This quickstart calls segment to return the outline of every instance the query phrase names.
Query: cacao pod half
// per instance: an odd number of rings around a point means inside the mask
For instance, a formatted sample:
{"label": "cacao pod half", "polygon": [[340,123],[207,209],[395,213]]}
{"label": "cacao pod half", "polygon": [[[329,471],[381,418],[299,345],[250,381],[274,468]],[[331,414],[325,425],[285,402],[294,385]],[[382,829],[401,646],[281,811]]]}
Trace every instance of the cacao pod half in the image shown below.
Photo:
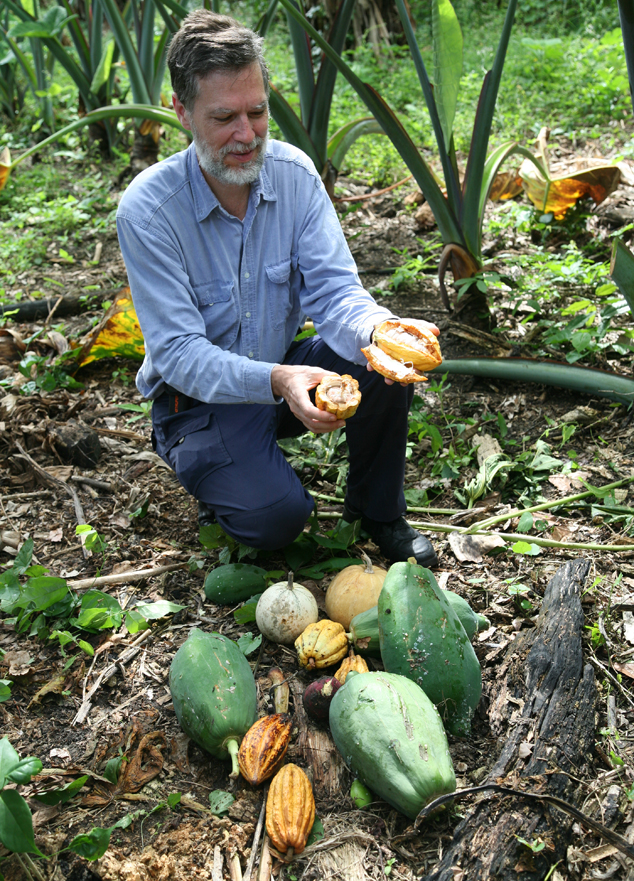
{"label": "cacao pod half", "polygon": [[357,380],[347,374],[340,376],[334,374],[324,377],[317,387],[315,401],[317,408],[334,414],[339,419],[346,419],[355,414],[361,400],[361,396]]}

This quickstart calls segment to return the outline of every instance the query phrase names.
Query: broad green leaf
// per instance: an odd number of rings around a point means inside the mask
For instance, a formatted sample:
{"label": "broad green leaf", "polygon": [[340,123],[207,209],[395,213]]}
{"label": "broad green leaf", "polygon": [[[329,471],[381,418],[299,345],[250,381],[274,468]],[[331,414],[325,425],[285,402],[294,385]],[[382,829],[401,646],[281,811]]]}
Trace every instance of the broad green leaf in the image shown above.
{"label": "broad green leaf", "polygon": [[316,564],[312,566],[304,568],[298,571],[297,575],[303,578],[318,579],[322,578],[325,573],[343,569],[351,565],[355,564],[355,560],[351,558],[332,558]]}
{"label": "broad green leaf", "polygon": [[325,830],[322,822],[318,816],[315,816],[314,822],[306,844],[308,846],[324,838],[325,836]]}
{"label": "broad green leaf", "polygon": [[48,38],[55,37],[72,18],[67,16],[65,10],[60,7],[53,7],[46,12],[42,19],[30,22],[24,21],[15,24],[9,29],[8,36],[15,39],[30,38]]}
{"label": "broad green leaf", "polygon": [[133,609],[125,611],[125,624],[127,629],[130,634],[134,634],[140,631],[149,629],[150,625],[145,617]]}
{"label": "broad green leaf", "polygon": [[244,624],[254,622],[257,603],[262,594],[258,594],[249,599],[240,607],[234,611],[234,618],[237,624]]}
{"label": "broad green leaf", "polygon": [[103,776],[113,784],[116,785],[119,777],[120,769],[125,757],[122,755],[110,759],[106,765],[103,772]]}
{"label": "broad green leaf", "polygon": [[162,600],[147,604],[139,604],[133,608],[147,620],[152,620],[162,618],[170,614],[177,613],[186,607],[169,601]]}
{"label": "broad green leaf", "polygon": [[534,556],[540,554],[541,552],[540,546],[521,540],[512,545],[512,550],[517,553]]}
{"label": "broad green leaf", "polygon": [[0,575],[0,612],[9,614],[15,609],[15,603],[20,596],[21,588],[19,580],[14,570],[10,569]]}
{"label": "broad green leaf", "polygon": [[88,775],[84,775],[72,781],[64,787],[46,792],[38,793],[33,797],[43,803],[49,805],[65,804],[79,792],[84,784],[88,779]]}
{"label": "broad green leaf", "polygon": [[105,853],[109,845],[111,830],[98,827],[94,827],[89,833],[77,835],[71,842],[65,850],[70,850],[90,861],[98,859]]}
{"label": "broad green leaf", "polygon": [[297,572],[298,570],[312,559],[316,550],[315,541],[303,532],[297,539],[283,549],[285,560],[291,571]]}
{"label": "broad green leaf", "polygon": [[15,603],[15,608],[26,608],[32,604],[35,611],[42,611],[62,600],[67,593],[68,589],[65,579],[49,576],[43,576],[29,579],[23,588],[20,597]]}
{"label": "broad green leaf", "polygon": [[167,803],[170,808],[173,808],[180,803],[182,796],[181,792],[174,792],[169,795],[167,799]]}
{"label": "broad green leaf", "polygon": [[235,800],[234,796],[230,793],[222,790],[214,790],[209,795],[209,800],[211,813],[217,816],[223,816]]}
{"label": "broad green leaf", "polygon": [[432,0],[432,42],[434,61],[434,95],[443,133],[446,151],[450,150],[458,94],[463,65],[463,39],[461,29],[453,7],[450,0]]}
{"label": "broad green leaf", "polygon": [[42,763],[37,757],[31,756],[27,756],[19,761],[17,765],[8,773],[6,779],[14,783],[23,784],[29,783],[34,775],[39,774],[42,769]]}
{"label": "broad green leaf", "polygon": [[15,790],[3,789],[0,793],[0,842],[10,851],[17,853],[41,853],[35,844],[31,812],[24,798]]}
{"label": "broad green leaf", "polygon": [[262,634],[258,634],[254,637],[252,633],[244,633],[238,638],[237,643],[240,649],[245,656],[247,656],[259,648],[262,642]]}
{"label": "broad green leaf", "polygon": [[530,531],[533,527],[533,516],[531,512],[525,510],[520,517],[517,528],[517,531],[525,534]]}
{"label": "broad green leaf", "polygon": [[123,616],[123,611],[118,616],[116,613],[112,615],[108,610],[99,608],[90,608],[81,612],[76,620],[72,622],[79,627],[91,630],[107,629],[120,626]]}
{"label": "broad green leaf", "polygon": [[5,735],[0,741],[0,789],[3,787],[11,772],[19,763],[19,755]]}
{"label": "broad green leaf", "polygon": [[112,63],[116,44],[114,39],[108,42],[104,48],[99,64],[94,74],[91,84],[91,90],[96,93],[108,80],[112,67]]}
{"label": "broad green leaf", "polygon": [[12,567],[15,572],[19,575],[23,574],[30,565],[32,559],[34,543],[32,538],[30,538],[24,542],[16,556]]}

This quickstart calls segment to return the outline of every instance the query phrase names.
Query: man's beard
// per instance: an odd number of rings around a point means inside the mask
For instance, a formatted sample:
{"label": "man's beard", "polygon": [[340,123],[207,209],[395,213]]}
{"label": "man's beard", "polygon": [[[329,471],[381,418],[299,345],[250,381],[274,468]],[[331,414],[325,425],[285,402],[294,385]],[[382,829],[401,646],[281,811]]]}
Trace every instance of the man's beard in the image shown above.
{"label": "man's beard", "polygon": [[[250,144],[246,145],[241,144],[227,145],[216,151],[212,149],[200,135],[190,120],[191,131],[201,169],[222,184],[237,185],[251,184],[257,180],[264,163],[268,137],[268,132],[263,138],[256,136]],[[226,166],[224,159],[230,153],[247,153],[259,147],[257,155],[251,161],[239,166]]]}

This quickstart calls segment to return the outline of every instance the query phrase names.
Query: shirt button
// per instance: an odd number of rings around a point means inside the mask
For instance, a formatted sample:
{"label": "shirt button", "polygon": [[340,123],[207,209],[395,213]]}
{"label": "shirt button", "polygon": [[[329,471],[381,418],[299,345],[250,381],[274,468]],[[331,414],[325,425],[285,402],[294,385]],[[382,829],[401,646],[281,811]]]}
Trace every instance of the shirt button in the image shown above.
{"label": "shirt button", "polygon": [[245,317],[249,318],[251,317],[251,313],[250,312],[246,312],[245,315]]}
{"label": "shirt button", "polygon": [[254,353],[253,352],[249,352],[248,355],[249,358],[253,358],[254,357]]}
{"label": "shirt button", "polygon": [[250,276],[250,273],[249,272],[245,272],[244,276],[247,280]]}

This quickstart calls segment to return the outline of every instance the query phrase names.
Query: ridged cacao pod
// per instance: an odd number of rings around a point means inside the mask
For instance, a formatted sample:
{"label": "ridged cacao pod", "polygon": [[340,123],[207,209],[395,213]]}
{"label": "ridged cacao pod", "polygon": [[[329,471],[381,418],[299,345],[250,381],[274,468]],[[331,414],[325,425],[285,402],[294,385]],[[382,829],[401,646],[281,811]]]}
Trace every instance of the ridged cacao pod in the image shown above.
{"label": "ridged cacao pod", "polygon": [[289,744],[292,727],[292,719],[290,715],[278,713],[263,717],[253,724],[243,737],[238,754],[238,760],[240,771],[245,779],[252,785],[256,785],[273,776],[281,766]]}
{"label": "ridged cacao pod", "polygon": [[342,684],[345,683],[347,675],[352,671],[359,673],[365,673],[370,671],[367,664],[363,657],[356,655],[352,649],[350,649],[349,656],[344,659],[341,665],[334,675],[337,680]]}
{"label": "ridged cacao pod", "polygon": [[332,413],[339,419],[347,419],[355,413],[362,399],[357,380],[347,374],[342,375],[328,375],[320,382],[316,389],[315,401],[318,409]]}
{"label": "ridged cacao pod", "polygon": [[308,626],[295,642],[299,662],[301,666],[312,668],[322,668],[338,663],[346,654],[348,650],[348,641],[345,630],[341,624],[325,619]]}
{"label": "ridged cacao pod", "polygon": [[273,846],[283,854],[292,849],[294,854],[300,854],[304,849],[315,819],[315,804],[311,784],[304,771],[295,764],[290,763],[283,766],[273,779],[268,792],[266,811],[266,829]]}

